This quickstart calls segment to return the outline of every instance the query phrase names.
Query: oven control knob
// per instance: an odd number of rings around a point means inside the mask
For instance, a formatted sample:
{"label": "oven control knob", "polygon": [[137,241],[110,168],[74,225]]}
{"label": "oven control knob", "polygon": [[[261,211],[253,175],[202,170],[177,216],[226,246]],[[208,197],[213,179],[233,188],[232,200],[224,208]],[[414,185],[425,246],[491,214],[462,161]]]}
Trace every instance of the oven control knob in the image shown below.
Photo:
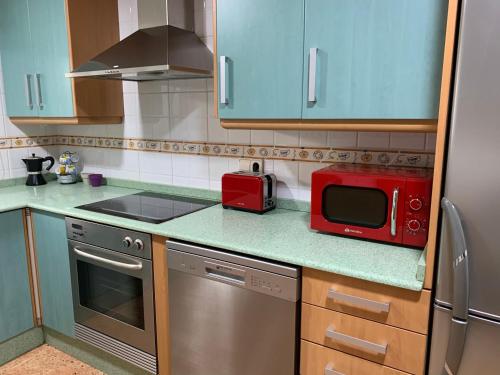
{"label": "oven control knob", "polygon": [[414,211],[419,211],[423,206],[423,202],[418,198],[413,198],[415,199],[411,199],[409,203],[410,209]]}
{"label": "oven control knob", "polygon": [[144,246],[143,241],[139,239],[136,239],[134,242],[134,247],[138,250],[143,250]]}
{"label": "oven control knob", "polygon": [[418,220],[414,219],[413,219],[409,221],[407,226],[410,231],[416,232],[421,228],[421,224]]}
{"label": "oven control knob", "polygon": [[132,246],[132,241],[133,241],[131,237],[128,236],[123,239],[122,243],[125,248],[130,248],[131,244]]}

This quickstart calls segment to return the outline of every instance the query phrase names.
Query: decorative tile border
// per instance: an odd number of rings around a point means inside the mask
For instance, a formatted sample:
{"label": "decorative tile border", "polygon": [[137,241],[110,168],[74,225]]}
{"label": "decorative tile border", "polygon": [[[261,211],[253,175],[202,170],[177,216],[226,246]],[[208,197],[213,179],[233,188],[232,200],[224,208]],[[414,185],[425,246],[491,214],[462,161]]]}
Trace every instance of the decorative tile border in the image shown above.
{"label": "decorative tile border", "polygon": [[72,136],[56,136],[5,138],[0,138],[0,149],[33,147],[38,146],[63,145],[144,151],[228,157],[238,157],[309,162],[342,163],[354,163],[393,166],[416,167],[422,167],[433,168],[434,154],[427,152],[418,152],[387,150],[342,149],[328,148],[289,147],[283,146],[277,147],[266,145],[251,145],[198,142],[128,138]]}

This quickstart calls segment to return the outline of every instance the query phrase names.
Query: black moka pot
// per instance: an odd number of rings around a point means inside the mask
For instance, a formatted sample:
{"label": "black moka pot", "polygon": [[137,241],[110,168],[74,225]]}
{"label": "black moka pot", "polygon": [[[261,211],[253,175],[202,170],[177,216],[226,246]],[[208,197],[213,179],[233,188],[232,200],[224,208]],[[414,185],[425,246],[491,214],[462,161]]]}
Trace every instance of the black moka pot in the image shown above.
{"label": "black moka pot", "polygon": [[45,157],[46,158],[36,156],[33,153],[32,156],[21,160],[25,163],[28,173],[28,177],[26,183],[27,186],[35,186],[44,185],[47,183],[43,177],[42,172],[43,167],[43,163],[50,160],[50,165],[45,170],[50,170],[53,166],[55,161],[53,157],[49,156]]}

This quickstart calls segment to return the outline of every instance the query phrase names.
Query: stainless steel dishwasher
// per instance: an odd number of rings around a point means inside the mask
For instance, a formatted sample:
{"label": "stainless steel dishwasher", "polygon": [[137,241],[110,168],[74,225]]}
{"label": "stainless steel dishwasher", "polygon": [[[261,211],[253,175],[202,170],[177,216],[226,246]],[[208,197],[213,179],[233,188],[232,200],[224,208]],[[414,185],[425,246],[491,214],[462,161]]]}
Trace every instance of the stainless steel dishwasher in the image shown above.
{"label": "stainless steel dishwasher", "polygon": [[299,342],[298,327],[300,288],[300,268],[275,263],[229,252],[168,240],[167,247],[169,275],[168,280],[171,341],[171,361],[172,375],[200,374],[208,375],[298,375],[298,352]]}

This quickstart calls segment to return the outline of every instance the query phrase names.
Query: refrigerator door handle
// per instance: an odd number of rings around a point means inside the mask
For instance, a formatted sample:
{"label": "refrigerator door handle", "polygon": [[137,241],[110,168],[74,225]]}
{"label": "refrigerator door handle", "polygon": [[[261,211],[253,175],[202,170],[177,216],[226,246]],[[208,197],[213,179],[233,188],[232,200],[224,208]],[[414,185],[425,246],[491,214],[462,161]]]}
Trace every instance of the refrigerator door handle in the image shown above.
{"label": "refrigerator door handle", "polygon": [[458,211],[454,204],[444,196],[441,203],[443,209],[448,231],[451,237],[452,259],[453,289],[453,315],[447,349],[443,375],[455,375],[458,373],[466,339],[468,313],[469,305],[469,282],[468,259],[468,251],[461,219]]}

